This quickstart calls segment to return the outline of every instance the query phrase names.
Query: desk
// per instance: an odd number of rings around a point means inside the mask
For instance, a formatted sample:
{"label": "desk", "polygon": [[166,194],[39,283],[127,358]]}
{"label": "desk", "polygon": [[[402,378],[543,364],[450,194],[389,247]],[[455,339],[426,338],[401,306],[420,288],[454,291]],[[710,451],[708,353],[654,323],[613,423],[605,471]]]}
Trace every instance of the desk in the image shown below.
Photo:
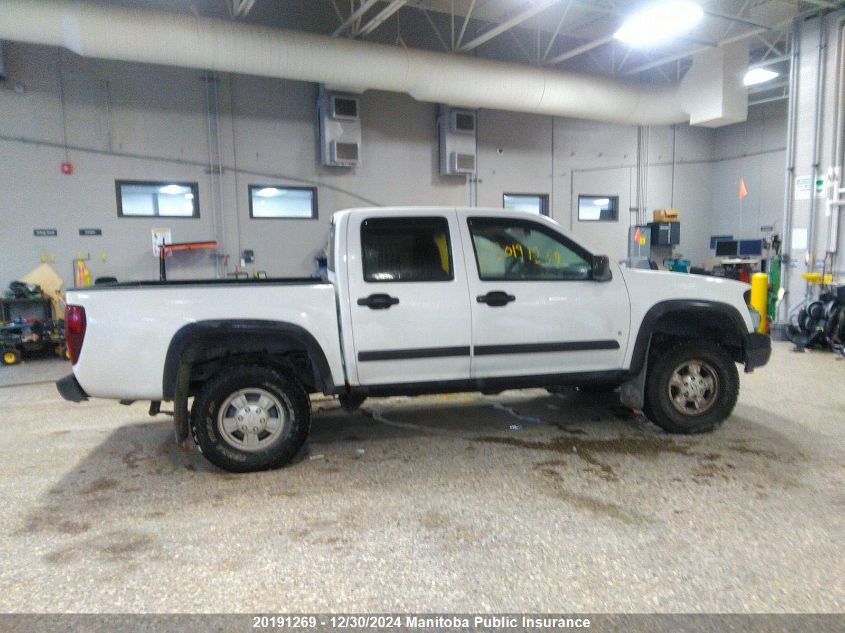
{"label": "desk", "polygon": [[726,277],[749,283],[751,279],[751,274],[760,267],[761,262],[761,258],[757,257],[749,257],[745,258],[737,257],[722,258],[719,264],[724,270]]}
{"label": "desk", "polygon": [[720,264],[724,266],[725,265],[759,265],[762,259],[753,257],[745,258],[735,257],[737,258],[722,258]]}

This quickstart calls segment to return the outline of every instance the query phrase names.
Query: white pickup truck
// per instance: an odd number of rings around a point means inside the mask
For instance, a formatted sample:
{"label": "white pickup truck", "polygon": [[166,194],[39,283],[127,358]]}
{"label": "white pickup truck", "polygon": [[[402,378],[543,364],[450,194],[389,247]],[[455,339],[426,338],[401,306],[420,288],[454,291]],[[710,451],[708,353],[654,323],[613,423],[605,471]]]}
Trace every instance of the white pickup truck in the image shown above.
{"label": "white pickup truck", "polygon": [[309,392],[337,395],[348,409],[370,396],[466,391],[494,393],[510,388],[576,386],[586,389],[621,389],[621,402],[644,411],[653,422],[672,433],[694,433],[711,430],[732,413],[738,394],[737,362],[749,371],[769,361],[770,338],[755,332],[760,317],[748,304],[748,285],[720,278],[624,268],[573,240],[551,219],[517,211],[471,208],[370,208],[336,212],[330,230],[328,283],[313,279],[134,282],[68,291],[65,331],[74,372],[57,384],[62,397],[77,402],[89,397],[151,401],[151,413],[158,413],[161,401],[173,401],[177,440],[184,442],[191,435],[209,461],[229,471],[246,472],[282,466],[292,459],[305,442],[310,426]]}

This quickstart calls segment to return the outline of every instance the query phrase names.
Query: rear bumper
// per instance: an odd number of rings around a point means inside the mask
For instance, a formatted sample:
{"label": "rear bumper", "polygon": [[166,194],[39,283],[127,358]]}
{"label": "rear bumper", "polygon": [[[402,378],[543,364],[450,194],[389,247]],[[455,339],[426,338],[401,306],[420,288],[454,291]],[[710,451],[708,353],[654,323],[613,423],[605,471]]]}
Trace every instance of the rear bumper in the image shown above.
{"label": "rear bumper", "polygon": [[88,396],[84,391],[74,375],[70,374],[56,382],[57,389],[62,397],[66,400],[73,402],[80,402],[88,400]]}
{"label": "rear bumper", "polygon": [[769,361],[771,354],[771,339],[768,335],[756,333],[749,334],[746,342],[745,357],[745,371],[749,372],[758,367],[764,366]]}

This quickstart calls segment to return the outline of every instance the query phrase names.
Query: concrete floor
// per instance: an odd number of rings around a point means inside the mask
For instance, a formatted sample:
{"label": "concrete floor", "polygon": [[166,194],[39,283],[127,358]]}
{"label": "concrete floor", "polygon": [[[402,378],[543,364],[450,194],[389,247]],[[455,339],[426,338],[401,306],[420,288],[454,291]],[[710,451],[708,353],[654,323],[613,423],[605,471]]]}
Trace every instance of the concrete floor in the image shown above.
{"label": "concrete floor", "polygon": [[[792,612],[845,610],[845,364],[828,354],[794,354],[778,343],[770,366],[743,378],[739,406],[721,430],[701,437],[671,437],[615,405],[580,394],[553,396],[539,390],[507,393],[495,398],[472,395],[367,401],[364,414],[346,415],[331,405],[316,413],[306,456],[282,471],[236,476],[212,468],[194,451],[184,455],[173,445],[170,421],[148,418],[143,403],[125,407],[110,402],[64,403],[49,383],[0,387],[3,418],[0,440],[0,534],[0,611],[199,611],[483,611]],[[36,381],[65,372],[68,366],[48,360],[0,370],[0,384]]]}

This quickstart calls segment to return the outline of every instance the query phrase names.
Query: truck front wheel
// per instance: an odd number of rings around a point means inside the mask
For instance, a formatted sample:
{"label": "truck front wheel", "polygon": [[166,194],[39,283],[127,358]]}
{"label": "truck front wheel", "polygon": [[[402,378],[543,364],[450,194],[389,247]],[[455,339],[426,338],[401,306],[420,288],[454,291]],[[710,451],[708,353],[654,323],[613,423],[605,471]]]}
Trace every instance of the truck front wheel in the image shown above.
{"label": "truck front wheel", "polygon": [[674,344],[656,359],[649,369],[646,385],[645,414],[653,422],[670,433],[691,434],[712,431],[733,412],[738,397],[739,379],[735,363],[724,349],[715,344],[702,341],[683,341]]}
{"label": "truck front wheel", "polygon": [[293,379],[273,369],[259,366],[243,365],[226,369],[209,380],[196,396],[192,409],[192,428],[195,440],[206,458],[216,466],[232,472],[251,472],[281,467],[289,463],[304,444],[310,428],[310,401],[302,387]]}

